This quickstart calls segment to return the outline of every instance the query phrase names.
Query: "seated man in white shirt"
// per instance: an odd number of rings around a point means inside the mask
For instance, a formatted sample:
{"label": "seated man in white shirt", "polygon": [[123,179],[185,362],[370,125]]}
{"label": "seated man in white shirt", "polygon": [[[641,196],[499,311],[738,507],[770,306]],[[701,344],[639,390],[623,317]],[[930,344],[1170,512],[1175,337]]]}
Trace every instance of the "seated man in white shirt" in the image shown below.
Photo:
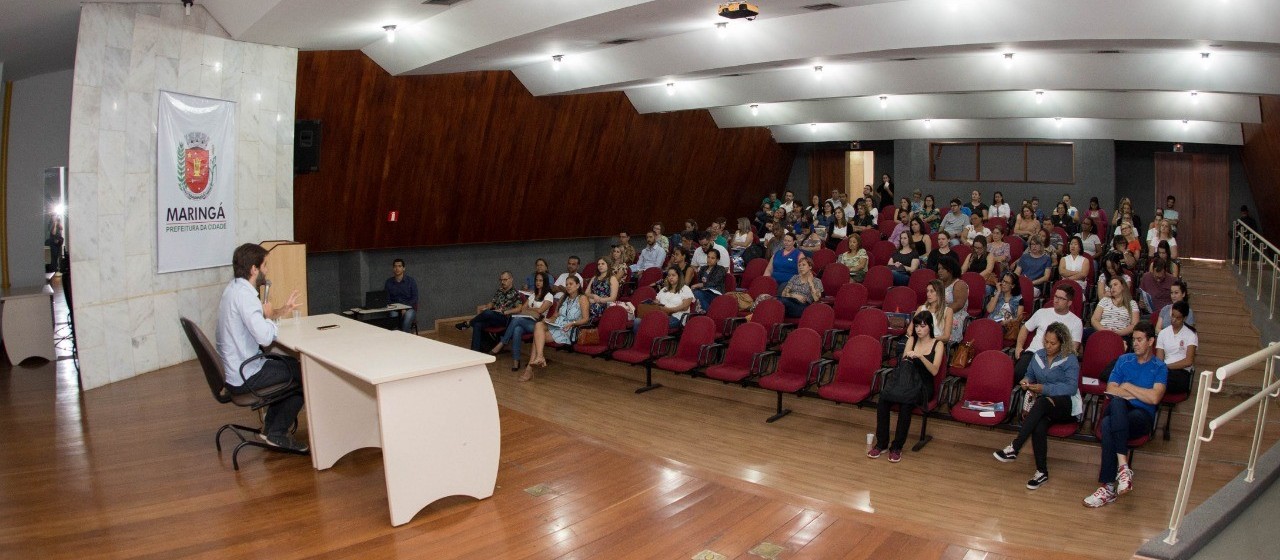
{"label": "seated man in white shirt", "polygon": [[646,246],[640,251],[638,261],[630,266],[632,273],[638,273],[648,268],[661,268],[666,258],[667,251],[657,241],[657,235],[652,231],[646,232]]}
{"label": "seated man in white shirt", "polygon": [[714,237],[711,232],[705,231],[699,234],[699,247],[694,251],[692,259],[690,264],[698,269],[706,265],[707,261],[706,255],[708,251],[714,250],[719,253],[719,265],[728,268],[731,261],[730,256],[726,248],[714,242]]}
{"label": "seated man in white shirt", "polygon": [[[1043,336],[1048,326],[1054,323],[1061,323],[1068,328],[1075,345],[1074,353],[1079,355],[1080,341],[1083,337],[1083,325],[1081,319],[1069,310],[1076,292],[1073,286],[1065,284],[1054,289],[1052,307],[1039,309],[1021,327],[1014,350],[1017,361],[1015,365],[1015,386],[1025,377],[1027,369],[1035,352],[1043,348]],[[1026,342],[1026,337],[1034,331],[1034,337],[1024,351],[1023,346]]]}
{"label": "seated man in white shirt", "polygon": [[[261,347],[271,344],[277,334],[277,325],[270,320],[286,316],[298,307],[298,291],[293,291],[281,309],[274,309],[270,303],[259,301],[258,288],[267,282],[267,270],[264,261],[268,251],[257,244],[247,243],[234,250],[232,262],[234,277],[224,290],[219,306],[216,340],[216,349],[224,368],[224,376],[228,390],[235,394],[243,394],[281,384],[300,381],[300,366],[295,358],[248,360],[263,353]],[[289,432],[303,406],[303,395],[298,392],[275,402],[268,407],[259,438],[271,445],[292,451],[306,453],[308,446],[293,439]]]}
{"label": "seated man in white shirt", "polygon": [[579,273],[580,258],[577,256],[571,256],[567,259],[566,272],[559,275],[551,290],[557,300],[563,298],[566,291],[566,281],[571,276],[576,277],[580,286],[584,285],[582,277]]}

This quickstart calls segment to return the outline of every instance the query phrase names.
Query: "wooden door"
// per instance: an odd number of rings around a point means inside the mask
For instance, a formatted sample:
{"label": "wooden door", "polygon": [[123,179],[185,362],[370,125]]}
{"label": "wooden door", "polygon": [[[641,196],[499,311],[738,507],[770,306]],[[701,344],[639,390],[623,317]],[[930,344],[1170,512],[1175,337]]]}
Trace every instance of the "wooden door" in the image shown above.
{"label": "wooden door", "polygon": [[[1175,208],[1179,213],[1179,225],[1177,239],[1179,257],[1226,259],[1228,252],[1228,242],[1223,230],[1228,224],[1227,208],[1229,192],[1229,160],[1224,154],[1155,153],[1155,207],[1164,208],[1167,196],[1172,195],[1176,198]],[[1138,210],[1144,214],[1148,211]]]}
{"label": "wooden door", "polygon": [[815,150],[810,155],[809,193],[795,193],[802,206],[809,206],[811,195],[817,195],[821,201],[829,198],[832,190],[844,190],[846,186],[848,166],[845,150]]}

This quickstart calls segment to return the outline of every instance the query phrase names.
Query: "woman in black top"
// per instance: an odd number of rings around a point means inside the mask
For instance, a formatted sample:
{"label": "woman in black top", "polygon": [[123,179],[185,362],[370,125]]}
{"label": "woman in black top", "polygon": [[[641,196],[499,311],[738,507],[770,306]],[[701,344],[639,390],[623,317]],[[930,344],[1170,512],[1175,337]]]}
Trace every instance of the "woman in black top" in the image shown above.
{"label": "woman in black top", "polygon": [[932,240],[929,235],[925,233],[926,227],[922,219],[918,217],[913,217],[910,222],[910,238],[913,248],[918,255],[926,255],[932,250]]}
{"label": "woman in black top", "polygon": [[[943,341],[935,339],[933,315],[928,311],[919,311],[912,317],[909,336],[901,359],[910,361],[916,374],[920,376],[924,382],[925,392],[917,402],[894,403],[881,396],[877,406],[876,440],[867,456],[872,459],[878,458],[887,449],[890,461],[895,463],[901,461],[901,451],[909,433],[913,408],[927,403],[932,397],[932,391],[935,386],[934,380],[941,366],[944,355]],[[888,425],[891,409],[895,404],[899,405],[899,414],[893,441],[889,441]]]}
{"label": "woman in black top", "polygon": [[957,259],[956,254],[951,250],[950,241],[950,235],[943,231],[937,232],[937,241],[938,247],[936,247],[925,257],[924,267],[936,272],[938,269],[938,261],[943,258]]}
{"label": "woman in black top", "polygon": [[714,298],[725,293],[725,274],[727,269],[718,263],[719,251],[712,250],[707,253],[706,265],[697,271],[695,284],[689,286],[693,292],[694,297],[700,305],[702,310],[708,310]]}
{"label": "woman in black top", "polygon": [[908,232],[900,232],[897,242],[900,249],[891,256],[888,265],[893,274],[895,286],[906,286],[909,282],[910,274],[918,268],[920,263],[919,255],[912,246]]}

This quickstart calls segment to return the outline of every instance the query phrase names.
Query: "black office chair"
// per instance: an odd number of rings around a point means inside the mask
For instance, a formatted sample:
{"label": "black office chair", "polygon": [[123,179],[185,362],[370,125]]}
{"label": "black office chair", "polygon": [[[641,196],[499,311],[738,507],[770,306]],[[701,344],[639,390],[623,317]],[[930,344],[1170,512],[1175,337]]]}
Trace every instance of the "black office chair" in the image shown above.
{"label": "black office chair", "polygon": [[[196,324],[183,316],[180,320],[184,331],[194,349],[214,398],[221,403],[230,403],[257,411],[301,390],[301,384],[292,382],[274,385],[247,393],[239,394],[232,393],[225,382],[221,360],[214,347]],[[270,445],[257,439],[260,429],[234,424],[225,424],[215,434],[215,444],[218,451],[222,450],[220,438],[224,431],[230,430],[239,440],[232,453],[233,468],[238,471],[238,454],[243,447],[250,446],[257,447],[276,452],[309,456],[309,452],[301,452]],[[261,359],[282,359],[282,357],[269,354],[259,354],[242,363],[239,369],[243,370],[245,364]],[[245,433],[251,434],[249,438],[245,438]]]}

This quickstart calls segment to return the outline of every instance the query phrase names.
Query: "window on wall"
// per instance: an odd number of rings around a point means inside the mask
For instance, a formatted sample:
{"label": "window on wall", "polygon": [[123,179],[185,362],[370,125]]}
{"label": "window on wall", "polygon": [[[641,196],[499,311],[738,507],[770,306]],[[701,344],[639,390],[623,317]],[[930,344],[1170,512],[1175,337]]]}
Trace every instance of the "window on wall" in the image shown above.
{"label": "window on wall", "polygon": [[1069,142],[930,142],[930,181],[967,182],[1043,183],[1074,184],[1074,144]]}

